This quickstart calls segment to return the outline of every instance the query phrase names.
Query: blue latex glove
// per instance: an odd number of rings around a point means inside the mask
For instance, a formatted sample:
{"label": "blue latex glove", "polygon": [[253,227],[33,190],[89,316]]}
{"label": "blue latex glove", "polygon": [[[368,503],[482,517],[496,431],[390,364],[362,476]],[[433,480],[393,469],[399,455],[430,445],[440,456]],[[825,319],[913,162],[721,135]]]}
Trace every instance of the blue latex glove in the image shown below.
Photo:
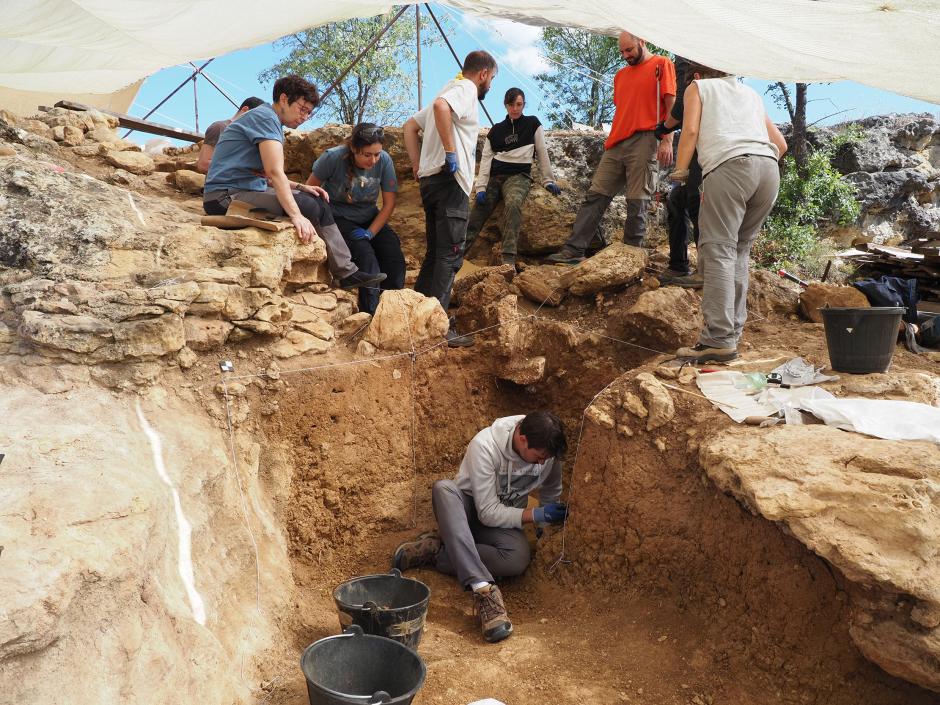
{"label": "blue latex glove", "polygon": [[458,157],[456,152],[445,152],[445,169],[450,173],[456,173],[459,169]]}
{"label": "blue latex glove", "polygon": [[481,191],[476,194],[475,201],[477,205],[483,205],[485,201],[486,193],[485,191]]}
{"label": "blue latex glove", "polygon": [[533,520],[538,524],[557,524],[561,523],[566,519],[568,511],[566,503],[555,502],[542,506],[538,507],[533,510]]}
{"label": "blue latex glove", "polygon": [[370,230],[361,228],[356,228],[349,234],[349,238],[353,240],[369,240],[373,239],[374,235]]}
{"label": "blue latex glove", "polygon": [[553,182],[549,182],[549,183],[545,185],[545,189],[555,196],[560,196],[562,190],[557,184]]}

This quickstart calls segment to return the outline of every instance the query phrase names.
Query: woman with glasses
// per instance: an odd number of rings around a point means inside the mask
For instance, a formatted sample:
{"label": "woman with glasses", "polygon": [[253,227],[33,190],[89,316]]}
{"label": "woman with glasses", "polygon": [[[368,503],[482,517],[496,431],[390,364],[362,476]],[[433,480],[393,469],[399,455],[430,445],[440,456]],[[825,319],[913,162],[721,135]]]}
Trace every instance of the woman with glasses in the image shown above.
{"label": "woman with glasses", "polygon": [[[405,262],[398,236],[387,223],[395,207],[397,180],[392,159],[383,149],[385,138],[383,128],[371,123],[360,123],[354,127],[350,136],[343,144],[325,151],[315,162],[306,184],[313,187],[322,187],[327,191],[335,220],[349,248],[353,260],[361,271],[377,274],[381,272],[387,275],[381,289],[400,289],[404,286]],[[359,310],[373,314],[378,306],[379,289],[362,287],[359,291]],[[376,205],[381,192],[381,209]]]}

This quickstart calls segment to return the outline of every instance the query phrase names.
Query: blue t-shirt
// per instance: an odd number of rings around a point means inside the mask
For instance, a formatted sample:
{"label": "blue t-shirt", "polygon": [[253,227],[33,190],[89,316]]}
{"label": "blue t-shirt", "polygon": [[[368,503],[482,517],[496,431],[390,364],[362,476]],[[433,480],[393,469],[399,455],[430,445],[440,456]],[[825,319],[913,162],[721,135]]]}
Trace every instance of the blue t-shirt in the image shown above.
{"label": "blue t-shirt", "polygon": [[258,175],[263,169],[260,153],[259,142],[273,140],[283,143],[283,128],[279,118],[271,106],[265,103],[251,110],[233,122],[223,131],[214,151],[204,187],[204,193],[226,190],[265,191],[267,187],[266,179]]}
{"label": "blue t-shirt", "polygon": [[379,160],[374,167],[367,169],[354,168],[351,183],[348,168],[349,147],[341,145],[327,150],[314,163],[312,172],[321,182],[323,187],[329,194],[331,207],[335,215],[365,227],[371,223],[378,211],[376,203],[381,192],[397,192],[397,181],[393,161],[387,152],[381,151]]}

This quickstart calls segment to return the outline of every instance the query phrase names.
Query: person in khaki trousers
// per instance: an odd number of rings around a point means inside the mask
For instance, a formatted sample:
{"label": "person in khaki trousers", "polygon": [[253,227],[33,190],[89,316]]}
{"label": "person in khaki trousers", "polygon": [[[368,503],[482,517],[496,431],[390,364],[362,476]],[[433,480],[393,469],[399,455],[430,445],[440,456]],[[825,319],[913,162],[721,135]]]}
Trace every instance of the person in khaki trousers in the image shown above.
{"label": "person in khaki trousers", "polygon": [[696,148],[703,175],[702,200],[699,215],[699,268],[704,277],[702,308],[704,325],[696,345],[678,349],[676,356],[697,362],[734,360],[737,356],[737,348],[747,316],[748,267],[751,248],[775,202],[779,187],[779,160],[788,148],[783,136],[767,115],[760,96],[732,76],[693,62],[687,70],[695,79],[684,94],[684,118],[673,180],[682,183],[688,178],[690,161]]}

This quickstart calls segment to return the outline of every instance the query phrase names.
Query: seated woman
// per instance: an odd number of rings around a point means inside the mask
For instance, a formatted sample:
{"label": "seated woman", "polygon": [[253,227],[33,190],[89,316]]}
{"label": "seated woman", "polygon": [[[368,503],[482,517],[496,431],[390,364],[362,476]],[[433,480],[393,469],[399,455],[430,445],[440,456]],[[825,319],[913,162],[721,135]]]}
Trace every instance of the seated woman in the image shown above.
{"label": "seated woman", "polygon": [[[387,224],[395,206],[397,180],[392,159],[383,149],[384,139],[383,128],[371,123],[360,123],[354,127],[350,136],[344,144],[327,150],[316,160],[306,184],[313,187],[322,187],[327,191],[336,222],[360,271],[376,274],[383,273],[387,276],[381,285],[382,289],[400,289],[404,286],[405,262],[398,236]],[[377,288],[363,288],[359,289],[359,309],[371,314],[375,312],[380,297]],[[381,210],[376,205],[380,190],[382,197]]]}
{"label": "seated woman", "polygon": [[544,132],[538,117],[523,115],[525,96],[520,88],[510,88],[504,96],[507,118],[491,128],[485,141],[478,175],[475,184],[476,197],[469,218],[463,253],[468,253],[480,231],[501,200],[505,204],[500,228],[502,233],[502,264],[515,264],[519,232],[522,220],[522,206],[529,192],[532,179],[531,174],[533,162],[538,160],[544,188],[557,197],[562,192],[555,182],[544,138]]}

